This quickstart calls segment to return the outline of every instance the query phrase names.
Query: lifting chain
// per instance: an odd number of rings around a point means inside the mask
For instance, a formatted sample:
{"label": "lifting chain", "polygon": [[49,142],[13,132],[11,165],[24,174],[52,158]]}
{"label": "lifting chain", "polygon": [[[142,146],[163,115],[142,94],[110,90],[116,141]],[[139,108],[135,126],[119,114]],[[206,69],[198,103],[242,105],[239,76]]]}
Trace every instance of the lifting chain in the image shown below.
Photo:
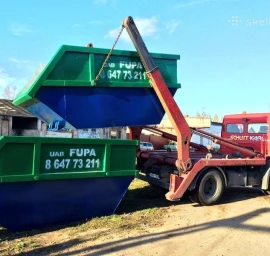
{"label": "lifting chain", "polygon": [[94,80],[96,83],[100,77],[101,74],[111,55],[113,50],[121,35],[125,27],[123,25],[113,45],[106,58],[99,71],[95,79]]}

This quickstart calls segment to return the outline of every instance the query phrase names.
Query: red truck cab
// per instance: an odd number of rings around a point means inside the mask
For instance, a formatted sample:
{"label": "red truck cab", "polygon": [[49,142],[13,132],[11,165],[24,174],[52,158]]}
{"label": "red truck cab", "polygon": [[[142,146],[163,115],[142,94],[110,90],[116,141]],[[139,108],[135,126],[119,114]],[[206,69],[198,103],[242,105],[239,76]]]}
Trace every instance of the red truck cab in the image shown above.
{"label": "red truck cab", "polygon": [[[270,113],[256,113],[250,114],[242,113],[244,114],[225,115],[223,121],[222,129],[221,133],[221,137],[229,140],[251,150],[261,152],[263,155],[268,156],[270,152],[270,134],[269,127],[270,117]],[[220,152],[224,154],[229,154],[233,152],[231,148],[221,145]]]}

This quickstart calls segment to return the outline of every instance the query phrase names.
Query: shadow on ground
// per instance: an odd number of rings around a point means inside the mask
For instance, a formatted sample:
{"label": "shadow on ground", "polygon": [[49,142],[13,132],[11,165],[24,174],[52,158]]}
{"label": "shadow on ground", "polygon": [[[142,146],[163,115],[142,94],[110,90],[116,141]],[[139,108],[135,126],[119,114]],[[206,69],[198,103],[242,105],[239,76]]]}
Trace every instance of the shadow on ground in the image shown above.
{"label": "shadow on ground", "polygon": [[240,188],[230,188],[225,190],[223,195],[221,199],[219,204],[227,204],[239,201],[249,200],[248,199],[260,197],[265,196],[264,192],[262,190],[253,188],[244,188],[238,187]]}
{"label": "shadow on ground", "polygon": [[[113,252],[120,252],[126,249],[131,249],[144,244],[158,242],[170,238],[183,236],[190,233],[201,232],[205,230],[211,229],[215,229],[221,227],[227,227],[231,229],[231,230],[238,229],[249,231],[263,232],[270,235],[270,228],[256,225],[248,224],[248,220],[249,220],[255,217],[266,213],[270,213],[270,208],[263,208],[258,210],[252,211],[248,213],[231,218],[227,218],[210,222],[207,222],[190,226],[170,230],[162,232],[147,234],[121,239],[117,241],[107,241],[103,243],[74,250],[72,252],[68,252],[69,248],[76,245],[77,246],[83,243],[87,243],[87,240],[81,239],[72,239],[67,242],[54,245],[46,247],[39,249],[35,249],[27,253],[27,255],[41,255],[48,255],[48,253],[57,253],[57,255],[67,255],[65,256],[77,255],[83,252],[83,255],[94,256],[106,255]],[[66,249],[65,253],[62,254],[63,249]]]}
{"label": "shadow on ground", "polygon": [[[154,187],[149,185],[142,188],[138,188],[128,191],[116,211],[116,214],[129,213],[146,209],[157,207],[168,207],[173,205],[186,204],[190,204],[192,203],[189,198],[189,192],[186,192],[183,196],[180,201],[169,201],[165,199],[165,195],[168,191],[164,189],[158,187]],[[266,195],[262,191],[258,189],[248,188],[244,188],[238,187],[240,188],[234,188],[226,189],[219,203],[217,204],[227,204],[239,201],[244,201],[253,198],[260,197]],[[195,207],[199,207],[201,205],[194,204]]]}
{"label": "shadow on ground", "polygon": [[165,195],[168,191],[164,189],[158,187],[150,186],[152,185],[148,185],[141,188],[131,189],[133,190],[128,190],[125,196],[118,207],[117,211],[116,209],[116,214],[129,213],[151,208],[169,207],[169,206],[181,204],[185,203],[186,204],[190,204],[191,202],[188,197],[188,195],[184,195],[182,199],[178,201],[171,202],[171,201],[166,200]]}
{"label": "shadow on ground", "polygon": [[[154,187],[148,185],[141,188],[132,189],[128,191],[119,206],[116,212],[117,215],[139,211],[146,209],[165,207],[165,208],[173,205],[184,204],[191,204],[191,201],[189,199],[188,194],[184,195],[180,201],[171,202],[165,199],[166,190]],[[76,227],[83,224],[88,221],[80,221],[62,225],[55,226],[48,228],[40,229],[28,231],[20,232],[10,232],[5,229],[0,229],[0,242],[9,241],[21,238],[34,236],[40,234],[60,230],[66,228],[72,227]],[[220,203],[221,204],[226,204],[238,201],[246,200],[252,198],[263,196],[263,194],[260,190],[248,189],[230,189],[226,190]],[[81,242],[75,238],[74,242],[72,239],[66,246],[71,246],[71,244],[77,244]],[[59,248],[64,245],[58,244],[51,249]],[[198,207],[200,205],[194,204],[194,207]],[[40,255],[39,253],[35,255]]]}

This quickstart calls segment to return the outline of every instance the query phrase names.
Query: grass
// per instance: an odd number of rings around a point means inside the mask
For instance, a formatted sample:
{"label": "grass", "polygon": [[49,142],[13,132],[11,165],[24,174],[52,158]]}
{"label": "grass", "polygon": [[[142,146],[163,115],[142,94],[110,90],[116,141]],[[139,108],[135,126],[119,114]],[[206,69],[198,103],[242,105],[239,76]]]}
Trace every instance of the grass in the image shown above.
{"label": "grass", "polygon": [[113,231],[113,233],[123,233],[132,230],[137,230],[140,232],[144,232],[149,228],[162,225],[167,211],[167,207],[172,204],[165,199],[166,190],[151,187],[148,183],[135,179],[131,184],[126,194],[114,215],[104,217],[94,218],[90,220],[84,221],[43,229],[12,233],[0,227],[0,255],[14,255],[33,250],[37,248],[41,251],[44,244],[44,238],[47,244],[51,244],[59,242],[59,236],[64,237],[63,239],[73,239],[79,237],[87,237],[88,240],[95,240],[106,237]]}
{"label": "grass", "polygon": [[104,228],[108,229],[112,229],[116,231],[135,229],[141,230],[147,227],[152,227],[163,224],[163,217],[166,212],[166,207],[171,204],[165,199],[165,195],[166,191],[162,189],[152,187],[147,183],[141,180],[135,179],[131,184],[125,196],[119,206],[114,215],[104,217],[94,218],[79,226],[75,228],[75,234],[91,229],[100,229]]}

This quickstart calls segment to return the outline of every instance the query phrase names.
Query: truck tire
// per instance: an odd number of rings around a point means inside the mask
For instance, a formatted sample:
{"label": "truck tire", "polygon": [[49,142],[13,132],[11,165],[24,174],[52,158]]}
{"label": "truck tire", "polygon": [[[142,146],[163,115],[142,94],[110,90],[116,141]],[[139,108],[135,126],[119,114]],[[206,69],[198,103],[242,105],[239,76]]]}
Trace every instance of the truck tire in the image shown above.
{"label": "truck tire", "polygon": [[218,170],[214,169],[210,169],[200,177],[197,183],[196,187],[192,192],[190,197],[191,201],[198,203],[201,205],[205,206],[209,206],[217,203],[220,199],[223,193],[225,185],[224,179],[222,175]]}
{"label": "truck tire", "polygon": [[270,179],[269,177],[269,182],[268,189],[266,190],[264,190],[264,192],[266,195],[270,195]]}
{"label": "truck tire", "polygon": [[270,195],[270,176],[269,178],[268,189],[262,191],[267,195]]}

